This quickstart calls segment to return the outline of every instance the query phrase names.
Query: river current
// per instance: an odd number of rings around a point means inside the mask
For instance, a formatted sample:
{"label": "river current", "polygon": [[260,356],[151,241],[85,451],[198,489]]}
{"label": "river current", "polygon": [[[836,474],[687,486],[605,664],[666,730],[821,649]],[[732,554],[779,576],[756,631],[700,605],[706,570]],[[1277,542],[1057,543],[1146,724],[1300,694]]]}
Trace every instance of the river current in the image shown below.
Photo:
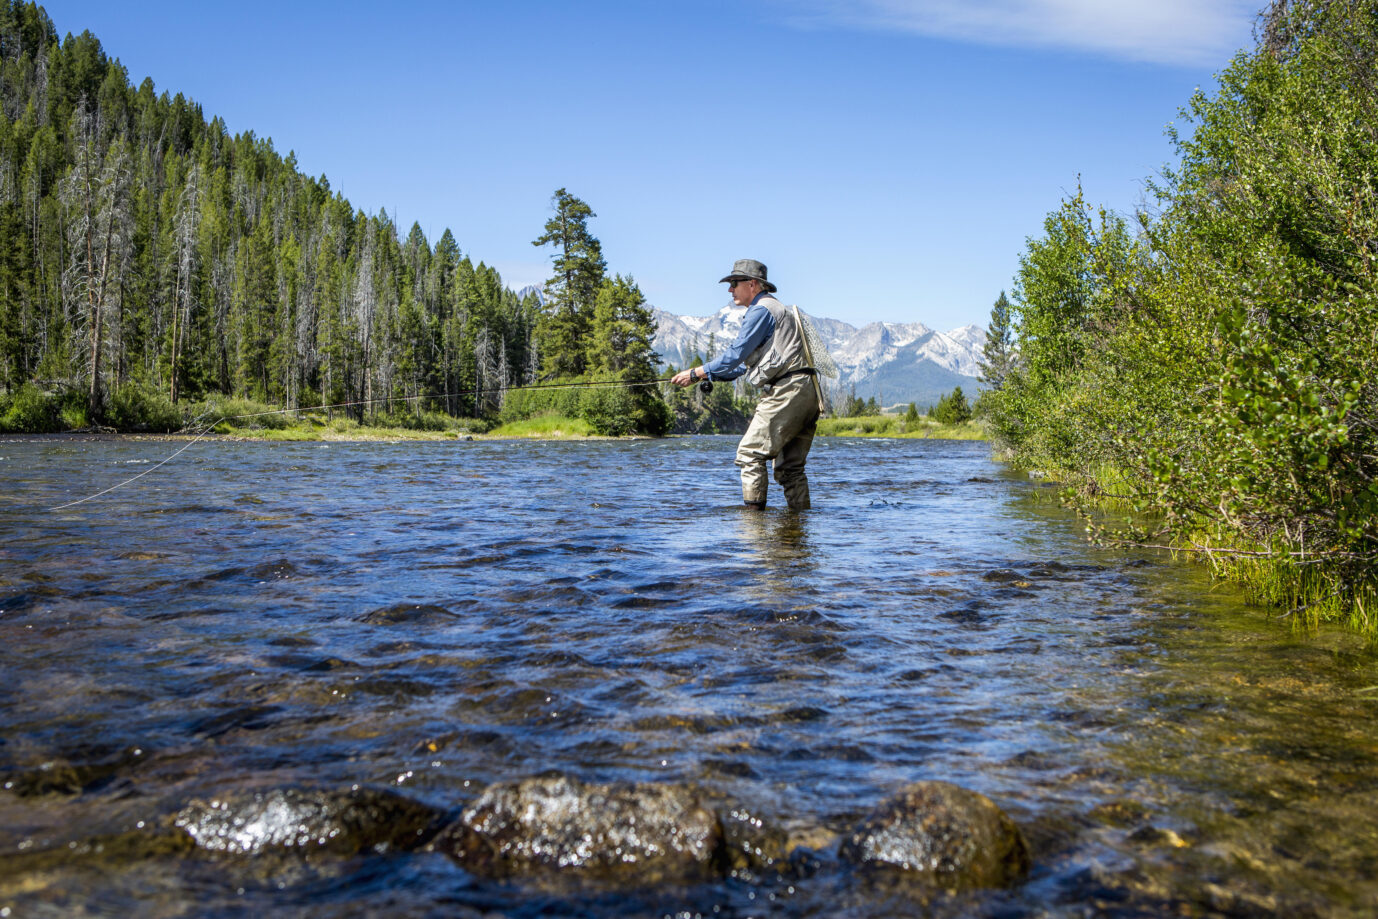
{"label": "river current", "polygon": [[[131,440],[3,440],[0,453],[0,917],[17,916],[1066,916],[1363,916],[1378,911],[1378,659],[1363,640],[1337,632],[1298,633],[1191,564],[1160,555],[1094,549],[1048,487],[994,464],[984,443],[837,438],[817,440],[809,463],[815,508],[799,514],[775,505],[762,514],[740,508],[730,437],[609,442],[200,443],[138,480],[88,503],[52,510],[151,468],[182,444]],[[589,782],[688,783],[797,838],[812,867],[785,875],[736,875],[689,887],[580,891],[485,879],[430,849],[268,858],[179,849],[129,851],[114,844],[186,807],[245,789],[385,789],[443,812],[458,812],[488,784],[554,772]],[[924,778],[948,781],[991,797],[1023,831],[1034,862],[1028,878],[1009,888],[944,894],[919,902],[862,882],[834,858],[838,837],[894,791]]]}

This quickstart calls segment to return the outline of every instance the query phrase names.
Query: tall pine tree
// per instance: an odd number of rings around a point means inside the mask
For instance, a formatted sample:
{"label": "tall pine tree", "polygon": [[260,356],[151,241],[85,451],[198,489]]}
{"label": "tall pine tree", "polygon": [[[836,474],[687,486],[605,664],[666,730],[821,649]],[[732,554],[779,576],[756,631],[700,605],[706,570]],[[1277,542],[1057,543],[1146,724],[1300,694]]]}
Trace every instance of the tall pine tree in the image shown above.
{"label": "tall pine tree", "polygon": [[994,389],[1000,389],[1014,367],[1016,358],[1014,349],[1011,316],[1011,306],[1003,289],[991,310],[991,317],[983,349],[980,380],[991,385]]}
{"label": "tall pine tree", "polygon": [[595,298],[603,282],[606,267],[599,240],[588,231],[587,221],[596,215],[586,203],[560,187],[552,197],[553,216],[545,224],[545,233],[532,243],[537,247],[554,246],[556,251],[552,258],[555,273],[545,284],[547,302],[543,316],[537,327],[537,339],[544,372],[553,377],[580,376],[587,370],[586,341],[591,324]]}

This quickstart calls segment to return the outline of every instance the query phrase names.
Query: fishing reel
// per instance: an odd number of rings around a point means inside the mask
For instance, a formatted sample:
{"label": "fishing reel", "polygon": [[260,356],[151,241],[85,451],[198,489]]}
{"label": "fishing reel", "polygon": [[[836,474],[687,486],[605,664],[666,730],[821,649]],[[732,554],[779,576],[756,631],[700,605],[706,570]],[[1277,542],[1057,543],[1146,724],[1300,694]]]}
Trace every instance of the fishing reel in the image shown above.
{"label": "fishing reel", "polygon": [[699,391],[705,394],[705,395],[711,393],[713,389],[713,383],[711,380],[705,379],[698,384]]}

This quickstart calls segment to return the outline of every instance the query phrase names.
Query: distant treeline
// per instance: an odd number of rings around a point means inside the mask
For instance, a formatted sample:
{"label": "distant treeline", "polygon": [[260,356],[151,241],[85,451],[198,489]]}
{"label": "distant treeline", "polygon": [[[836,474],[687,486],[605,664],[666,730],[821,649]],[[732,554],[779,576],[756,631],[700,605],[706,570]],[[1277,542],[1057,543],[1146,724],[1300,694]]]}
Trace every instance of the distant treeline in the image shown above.
{"label": "distant treeline", "polygon": [[[552,199],[556,215],[536,243],[555,251],[545,302],[508,291],[496,271],[465,256],[448,228],[432,246],[415,223],[403,237],[388,215],[358,212],[322,178],[309,177],[252,132],[234,135],[182,95],[157,94],[151,79],[134,88],[124,67],[88,31],[59,41],[52,21],[37,4],[0,0],[0,399],[12,408],[10,428],[25,426],[28,409],[61,407],[65,428],[134,414],[167,417],[167,407],[216,394],[286,407],[351,403],[355,414],[440,412],[452,416],[496,416],[505,389],[539,380],[587,378],[645,380],[656,373],[651,317],[632,278],[607,278],[596,240],[586,232],[587,206],[561,188]],[[590,411],[602,416],[631,414],[634,428],[658,433],[670,425],[669,413],[654,388],[590,398]]]}
{"label": "distant treeline", "polygon": [[[1311,617],[1339,615],[1372,629],[1378,590],[1378,124],[1378,4],[1345,0],[1277,0],[1260,17],[1257,47],[1234,58],[1214,95],[1197,92],[1182,113],[1191,130],[1173,136],[1182,161],[1155,184],[1156,208],[1129,219],[1088,207],[1079,193],[1047,217],[1043,236],[1031,240],[1021,260],[1009,318],[1017,332],[1016,357],[993,401],[997,431],[1019,464],[1064,478],[1101,538],[1120,543],[1170,546],[1202,555],[1252,586],[1260,597]],[[1108,523],[1106,508],[1128,521]]]}

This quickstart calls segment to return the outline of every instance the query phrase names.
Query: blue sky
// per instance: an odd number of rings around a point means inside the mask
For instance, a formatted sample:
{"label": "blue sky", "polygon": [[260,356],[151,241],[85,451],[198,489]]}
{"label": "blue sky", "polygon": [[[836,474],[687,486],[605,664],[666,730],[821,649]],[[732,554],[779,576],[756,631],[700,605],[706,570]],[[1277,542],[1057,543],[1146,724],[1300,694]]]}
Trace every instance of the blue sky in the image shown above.
{"label": "blue sky", "polygon": [[401,3],[242,0],[235,5],[54,0],[44,4],[60,35],[90,29],[132,78],[194,99],[236,133],[251,129],[313,176],[322,174],[359,209],[396,215],[404,233],[417,221],[433,243],[448,226],[465,253],[496,267],[510,287],[539,282],[549,274],[549,252],[531,246],[549,216],[553,190],[563,187],[589,203],[610,270],[635,277],[651,304],[678,314],[707,315],[728,301],[719,279],[742,256],[766,261],[785,301],[848,323],[921,321],[939,330],[987,321],[992,301],[1010,282],[1027,239],[1079,180],[1090,202],[1127,212],[1145,200],[1144,182],[1174,158],[1163,131],[1198,86],[1209,91],[1235,51],[1248,46],[1258,5],[1227,0],[618,0]]}

